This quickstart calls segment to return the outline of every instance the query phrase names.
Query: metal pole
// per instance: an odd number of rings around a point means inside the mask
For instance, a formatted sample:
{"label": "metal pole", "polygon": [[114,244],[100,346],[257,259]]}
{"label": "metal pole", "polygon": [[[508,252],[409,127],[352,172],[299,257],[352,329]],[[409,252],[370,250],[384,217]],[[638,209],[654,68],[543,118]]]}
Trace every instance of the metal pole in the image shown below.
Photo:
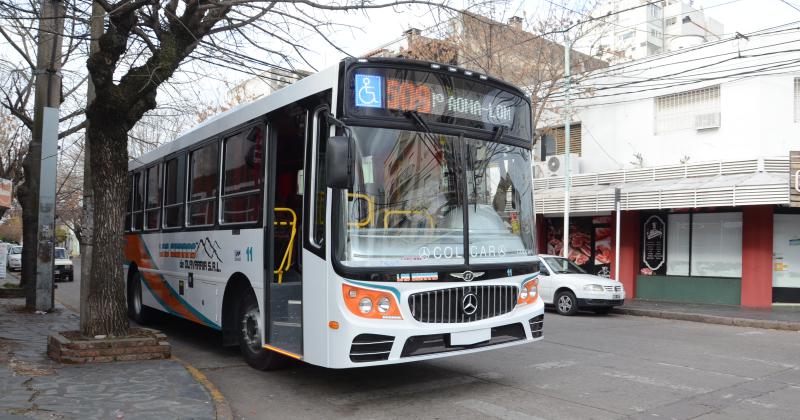
{"label": "metal pole", "polygon": [[616,219],[615,226],[615,259],[614,280],[620,281],[619,277],[620,261],[620,244],[621,220],[620,189],[615,187],[615,215]]}
{"label": "metal pole", "polygon": [[570,57],[570,51],[571,47],[568,34],[565,35],[565,130],[564,128],[565,136],[564,160],[565,170],[564,168],[565,177],[564,206],[563,246],[562,249],[564,258],[568,258],[569,254],[569,224],[571,176],[570,171],[570,129],[571,124],[570,83],[571,74]]}
{"label": "metal pole", "polygon": [[35,307],[37,311],[51,311],[54,305],[53,284],[53,265],[55,234],[55,204],[59,111],[61,92],[61,64],[62,34],[64,26],[64,3],[60,0],[42,0],[37,49],[36,90],[34,109],[34,120],[33,141],[41,143],[41,154],[39,178],[39,201],[37,235],[37,265],[35,285]]}
{"label": "metal pole", "polygon": [[[93,226],[93,198],[91,182],[90,148],[88,144],[88,134],[85,136],[84,149],[83,182],[83,211],[81,225],[81,249],[80,294],[80,328],[82,332],[88,330],[88,306],[87,306],[91,269]],[[96,1],[92,5],[90,32],[90,56],[99,50],[99,38],[103,34],[105,9]],[[87,109],[95,98],[95,87],[90,76],[88,80],[87,93]]]}

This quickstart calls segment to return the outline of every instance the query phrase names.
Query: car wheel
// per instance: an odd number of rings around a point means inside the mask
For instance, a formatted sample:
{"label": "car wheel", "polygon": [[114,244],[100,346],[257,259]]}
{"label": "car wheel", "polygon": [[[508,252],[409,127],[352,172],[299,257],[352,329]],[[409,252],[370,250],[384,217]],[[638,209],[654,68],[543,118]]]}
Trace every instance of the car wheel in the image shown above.
{"label": "car wheel", "polygon": [[593,309],[594,313],[601,315],[605,315],[610,313],[612,309],[611,307],[603,307],[601,308],[595,308]]}
{"label": "car wheel", "polygon": [[130,319],[141,325],[146,325],[152,322],[154,313],[154,310],[144,305],[143,306],[142,293],[142,283],[144,280],[140,272],[136,271],[132,273],[128,286],[127,302],[128,306],[128,314]]}
{"label": "car wheel", "polygon": [[245,361],[252,367],[259,370],[274,370],[283,367],[287,361],[285,357],[277,353],[267,350],[262,347],[262,343],[260,323],[263,321],[260,312],[256,299],[252,292],[248,292],[243,295],[239,305],[239,311],[237,319],[237,331],[239,346]]}
{"label": "car wheel", "polygon": [[574,315],[578,310],[576,297],[572,292],[567,290],[558,293],[555,300],[555,306],[557,311],[560,315],[569,316]]}

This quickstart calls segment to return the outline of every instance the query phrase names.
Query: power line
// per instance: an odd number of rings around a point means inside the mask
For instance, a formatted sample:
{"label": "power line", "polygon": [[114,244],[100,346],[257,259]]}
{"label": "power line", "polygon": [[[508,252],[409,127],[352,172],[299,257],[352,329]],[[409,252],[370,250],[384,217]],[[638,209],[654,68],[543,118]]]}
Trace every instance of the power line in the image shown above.
{"label": "power line", "polygon": [[800,8],[799,8],[793,4],[792,4],[785,0],[779,0],[783,3],[794,9],[799,12],[800,12]]}

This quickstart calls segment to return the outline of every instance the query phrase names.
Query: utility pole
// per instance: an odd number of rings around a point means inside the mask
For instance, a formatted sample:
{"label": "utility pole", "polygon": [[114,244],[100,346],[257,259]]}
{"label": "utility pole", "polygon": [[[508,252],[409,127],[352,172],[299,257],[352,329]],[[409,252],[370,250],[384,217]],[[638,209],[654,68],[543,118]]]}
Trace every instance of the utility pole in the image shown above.
{"label": "utility pole", "polygon": [[[86,331],[89,318],[87,306],[91,269],[93,226],[93,197],[91,179],[91,163],[90,148],[88,144],[88,134],[86,134],[84,144],[83,187],[83,209],[81,227],[81,266],[80,277],[81,281],[80,288],[80,331]],[[99,39],[103,32],[105,11],[98,2],[94,1],[92,5],[90,28],[90,56],[97,52],[99,48]],[[87,110],[95,98],[95,87],[91,78],[89,76],[87,90],[87,100],[86,104]],[[88,125],[84,132],[88,133]]]}
{"label": "utility pole", "polygon": [[34,156],[34,167],[38,163],[38,173],[33,175],[39,179],[39,198],[37,232],[37,265],[35,283],[35,307],[37,311],[50,311],[53,307],[53,264],[55,233],[55,205],[59,112],[61,96],[61,57],[64,23],[64,4],[62,0],[42,0],[37,49],[37,67],[34,72],[36,81],[34,112],[34,127],[32,135],[32,144],[38,156]]}
{"label": "utility pole", "polygon": [[570,151],[571,145],[570,141],[571,117],[570,89],[571,77],[571,71],[570,54],[571,46],[568,32],[565,32],[565,128],[564,130],[565,136],[564,162],[565,170],[564,211],[563,240],[562,250],[564,258],[568,258],[570,249],[569,236],[570,190],[571,188],[570,157]]}

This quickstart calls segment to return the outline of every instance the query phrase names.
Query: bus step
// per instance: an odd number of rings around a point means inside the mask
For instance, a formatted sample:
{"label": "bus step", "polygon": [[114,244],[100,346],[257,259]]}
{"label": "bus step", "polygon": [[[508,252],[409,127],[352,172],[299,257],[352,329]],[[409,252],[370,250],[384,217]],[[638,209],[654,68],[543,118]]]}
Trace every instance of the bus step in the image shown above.
{"label": "bus step", "polygon": [[273,325],[277,326],[288,327],[300,328],[302,326],[301,323],[295,322],[274,321],[273,320]]}

